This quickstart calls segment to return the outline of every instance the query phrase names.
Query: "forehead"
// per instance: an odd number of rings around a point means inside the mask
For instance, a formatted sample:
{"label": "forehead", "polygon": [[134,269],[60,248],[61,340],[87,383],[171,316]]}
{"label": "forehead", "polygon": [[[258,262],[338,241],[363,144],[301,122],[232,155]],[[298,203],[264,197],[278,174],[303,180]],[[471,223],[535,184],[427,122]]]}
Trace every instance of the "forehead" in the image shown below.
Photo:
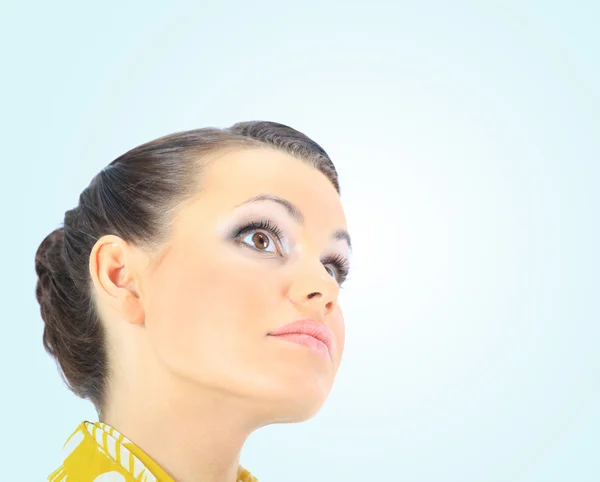
{"label": "forehead", "polygon": [[224,209],[228,209],[258,194],[270,194],[282,197],[295,204],[308,219],[317,215],[321,218],[327,217],[330,222],[345,228],[346,221],[339,195],[328,178],[315,167],[284,152],[266,148],[245,148],[229,151],[219,155],[207,167],[203,175],[201,197],[205,200],[209,199],[215,208],[218,204]]}

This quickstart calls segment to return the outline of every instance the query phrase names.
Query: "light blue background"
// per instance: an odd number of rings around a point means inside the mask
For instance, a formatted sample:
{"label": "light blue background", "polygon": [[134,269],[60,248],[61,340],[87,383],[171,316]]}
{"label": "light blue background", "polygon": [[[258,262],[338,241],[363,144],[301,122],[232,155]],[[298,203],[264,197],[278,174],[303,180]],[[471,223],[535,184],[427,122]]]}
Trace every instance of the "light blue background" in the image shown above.
{"label": "light blue background", "polygon": [[262,482],[350,481],[479,482],[590,482],[600,480],[599,284],[600,39],[598,2],[461,1],[457,2],[164,2],[158,4],[135,2],[3,2],[0,13],[2,61],[2,286],[0,482],[42,480],[59,462],[62,443],[80,421],[96,417],[91,404],[69,393],[41,344],[42,323],[35,297],[34,253],[44,236],[61,224],[65,210],[75,206],[79,193],[102,167],[133,146],[174,131],[255,119],[285,122],[314,138],[329,152],[340,172],[342,196],[355,246],[354,271],[341,296],[347,325],[346,353],[334,389],[319,415],[304,424],[269,426],[250,436],[241,460]]}

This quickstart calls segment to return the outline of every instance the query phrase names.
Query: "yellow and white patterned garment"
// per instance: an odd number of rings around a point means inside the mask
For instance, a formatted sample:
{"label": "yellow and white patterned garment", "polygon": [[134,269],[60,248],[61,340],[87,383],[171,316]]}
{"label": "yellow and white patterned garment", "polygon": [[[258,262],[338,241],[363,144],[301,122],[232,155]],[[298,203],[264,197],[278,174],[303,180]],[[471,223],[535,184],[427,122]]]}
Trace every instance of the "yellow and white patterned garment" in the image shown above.
{"label": "yellow and white patterned garment", "polygon": [[[138,447],[116,430],[105,423],[83,421],[64,444],[64,461],[58,469],[48,476],[48,481],[53,482],[174,482],[173,478],[168,475],[163,469]],[[240,465],[238,469],[237,482],[257,482],[259,481]]]}

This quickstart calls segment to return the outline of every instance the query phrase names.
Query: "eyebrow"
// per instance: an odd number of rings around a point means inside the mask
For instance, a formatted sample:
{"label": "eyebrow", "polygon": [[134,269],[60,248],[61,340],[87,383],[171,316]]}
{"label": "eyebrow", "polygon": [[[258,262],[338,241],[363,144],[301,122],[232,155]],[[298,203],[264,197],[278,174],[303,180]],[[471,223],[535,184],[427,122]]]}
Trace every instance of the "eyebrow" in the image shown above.
{"label": "eyebrow", "polygon": [[[246,204],[262,201],[270,201],[275,202],[283,206],[291,217],[299,224],[303,224],[305,219],[305,218],[301,211],[292,203],[284,198],[270,194],[259,194],[248,199],[236,205],[236,208]],[[352,249],[351,239],[349,233],[342,229],[338,229],[330,236],[335,240],[345,240],[347,243],[350,249]]]}

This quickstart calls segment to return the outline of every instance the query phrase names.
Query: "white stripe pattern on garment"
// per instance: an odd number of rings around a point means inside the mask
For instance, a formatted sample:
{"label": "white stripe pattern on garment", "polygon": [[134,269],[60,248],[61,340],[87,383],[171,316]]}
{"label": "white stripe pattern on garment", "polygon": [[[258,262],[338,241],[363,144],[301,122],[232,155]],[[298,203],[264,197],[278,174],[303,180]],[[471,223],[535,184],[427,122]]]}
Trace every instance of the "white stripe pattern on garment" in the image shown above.
{"label": "white stripe pattern on garment", "polygon": [[138,478],[142,472],[143,471],[148,471],[139,459],[134,457],[134,463],[133,474],[136,479],[138,479]]}
{"label": "white stripe pattern on garment", "polygon": [[63,455],[66,459],[75,449],[81,442],[84,438],[83,434],[79,431],[75,431],[72,435],[66,442],[63,448]]}
{"label": "white stripe pattern on garment", "polygon": [[58,478],[62,476],[64,477],[60,480],[62,480],[66,477],[65,472],[65,470],[63,466],[62,466],[54,472],[50,474],[47,478],[47,482],[61,482]]}
{"label": "white stripe pattern on garment", "polygon": [[111,456],[112,457],[116,459],[116,443],[115,439],[108,435],[107,440],[107,447],[108,451]]}
{"label": "white stripe pattern on garment", "polygon": [[107,472],[102,474],[95,478],[93,482],[125,482],[125,480],[124,476],[119,473],[115,471],[110,471],[112,472]]}
{"label": "white stripe pattern on garment", "polygon": [[96,427],[95,433],[95,437],[96,441],[99,445],[103,447],[104,450],[108,451],[108,447],[106,447],[105,448],[103,436],[104,432],[105,431],[99,430]]}
{"label": "white stripe pattern on garment", "polygon": [[[138,478],[144,482],[156,482],[156,478],[143,463],[123,445],[126,443],[134,444],[122,434],[112,427],[110,427],[103,423],[95,424],[86,421],[85,426],[88,431],[95,439],[98,444],[117,462],[116,451],[116,445],[115,438],[119,443],[118,447],[120,457],[118,461],[122,467],[134,476],[138,481]],[[110,447],[111,441],[113,445],[112,452]],[[103,441],[106,433],[106,443]]]}

